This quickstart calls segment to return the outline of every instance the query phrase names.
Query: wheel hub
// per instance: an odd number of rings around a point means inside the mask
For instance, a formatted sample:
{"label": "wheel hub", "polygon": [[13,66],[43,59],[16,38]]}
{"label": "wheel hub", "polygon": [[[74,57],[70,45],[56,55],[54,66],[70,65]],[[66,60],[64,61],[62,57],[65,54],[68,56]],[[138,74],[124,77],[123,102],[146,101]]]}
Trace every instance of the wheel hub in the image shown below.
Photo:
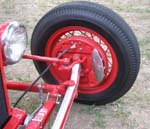
{"label": "wheel hub", "polygon": [[[86,57],[86,58],[85,62],[81,64],[82,68],[80,83],[80,84],[79,88],[83,88],[94,87],[100,83],[103,80],[104,76],[104,68],[102,60],[97,50],[95,53],[95,42],[92,40],[91,39],[80,36],[71,36],[73,37],[69,37],[63,40],[56,45],[52,54],[52,56],[58,56],[58,54],[62,52],[67,48],[71,47],[71,45],[75,44],[76,46],[76,48],[71,50],[66,54],[62,57],[65,58],[73,58],[71,57],[75,54],[80,54],[81,59],[82,58]],[[56,68],[52,68],[52,70],[54,73],[54,76],[60,81],[64,80],[69,79],[70,75],[70,72],[66,71],[60,71]],[[101,56],[103,56],[103,58],[106,58],[105,54],[103,53],[102,49],[98,48],[101,52]],[[96,68],[101,67],[101,69],[99,70]],[[98,65],[96,65],[96,63],[101,63]],[[55,74],[55,72],[60,74]],[[87,85],[87,81],[88,83],[90,85]],[[93,51],[94,49],[94,53]],[[98,73],[99,72],[101,73]]]}
{"label": "wheel hub", "polygon": [[[73,57],[74,54],[79,54],[81,58],[86,58],[86,60],[81,64],[82,70],[80,78],[80,84],[79,82],[78,92],[81,93],[90,94],[97,93],[103,91],[109,87],[110,87],[113,82],[115,79],[117,74],[118,66],[117,58],[113,49],[106,39],[98,33],[88,28],[79,26],[70,26],[59,29],[58,31],[57,31],[48,39],[47,44],[45,51],[45,55],[48,56],[52,57],[56,57],[67,48],[70,48],[74,43],[76,46],[76,48],[71,50],[62,57],[63,58],[69,58]],[[71,79],[70,78],[70,72],[66,70],[61,71],[54,67],[50,69],[50,71],[54,77],[54,78],[60,82]]]}

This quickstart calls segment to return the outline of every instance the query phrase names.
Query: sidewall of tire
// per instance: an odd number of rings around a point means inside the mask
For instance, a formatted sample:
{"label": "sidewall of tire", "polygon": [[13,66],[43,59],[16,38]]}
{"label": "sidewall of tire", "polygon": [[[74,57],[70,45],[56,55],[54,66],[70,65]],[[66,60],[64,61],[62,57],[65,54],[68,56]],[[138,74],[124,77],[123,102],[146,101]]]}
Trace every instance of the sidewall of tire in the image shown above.
{"label": "sidewall of tire", "polygon": [[[31,48],[32,54],[36,54],[44,56],[45,54],[45,49],[47,41],[52,34],[56,31],[63,27],[70,26],[81,26],[89,28],[95,31],[104,37],[110,44],[116,53],[116,54],[118,61],[119,66],[116,80],[113,83],[109,88],[102,92],[94,94],[79,94],[78,101],[82,103],[94,104],[104,104],[115,100],[125,94],[131,87],[134,81],[135,81],[136,75],[133,76],[131,72],[133,68],[132,64],[131,55],[132,54],[128,49],[127,45],[131,42],[128,36],[127,32],[124,32],[116,21],[114,22],[105,16],[94,13],[87,10],[72,9],[72,11],[70,8],[70,12],[64,12],[60,9],[57,11],[51,12],[49,16],[47,15],[41,19],[41,20],[35,29],[32,39],[32,46]],[[57,83],[57,81],[50,72],[47,72],[45,76],[43,77],[46,82],[51,83]],[[38,61],[34,62],[36,67],[40,73],[43,71],[46,66],[46,64],[42,62],[36,62]],[[131,35],[136,39],[133,34]],[[49,50],[52,51],[54,50]]]}

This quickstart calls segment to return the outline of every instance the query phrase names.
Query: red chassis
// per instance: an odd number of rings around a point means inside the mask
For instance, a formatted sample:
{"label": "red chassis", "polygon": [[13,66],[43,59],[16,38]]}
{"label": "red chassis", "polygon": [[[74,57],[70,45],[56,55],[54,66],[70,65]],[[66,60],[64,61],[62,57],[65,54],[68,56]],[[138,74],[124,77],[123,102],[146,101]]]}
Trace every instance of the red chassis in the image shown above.
{"label": "red chassis", "polygon": [[[67,69],[72,69],[71,78],[71,80],[65,82],[60,85],[51,85],[46,83],[42,84],[42,88],[44,93],[49,93],[49,99],[43,105],[32,120],[28,123],[25,128],[28,129],[42,129],[44,128],[52,113],[58,100],[59,95],[60,96],[64,96],[64,97],[60,111],[59,111],[53,126],[53,129],[62,129],[64,126],[68,114],[75,97],[77,97],[77,89],[79,80],[80,72],[80,64],[81,60],[77,60],[71,65],[64,68]],[[3,80],[3,84],[6,100],[8,113],[9,113],[10,118],[4,127],[4,129],[16,129],[22,125],[27,117],[27,116],[26,112],[16,108],[11,108],[9,101],[8,93],[8,89],[15,90],[25,91],[30,85],[30,83],[20,82],[11,82],[6,80],[4,72],[4,63],[2,59],[3,59],[1,54],[0,53],[1,58],[0,59],[0,67]],[[23,58],[28,59],[29,59],[52,62],[57,64],[58,63],[66,63],[70,60],[65,59],[49,58],[44,57],[40,56],[28,55],[24,55]],[[39,92],[39,88],[38,84],[35,84],[30,90],[30,92]],[[61,113],[61,118],[60,116]]]}
{"label": "red chassis", "polygon": [[[116,13],[104,6],[89,2],[82,2],[78,1],[64,4],[55,8],[44,15],[35,27],[32,35],[31,50],[32,55],[24,55],[27,42],[27,32],[24,26],[15,21],[14,22],[6,23],[0,25],[0,129],[43,129],[50,117],[55,107],[60,102],[60,98],[62,95],[63,100],[53,125],[51,129],[63,129],[64,125],[73,102],[76,97],[78,97],[78,103],[101,105],[115,101],[126,93],[132,86],[138,74],[140,66],[140,53],[137,41],[135,36],[131,29],[122,18],[116,14]],[[21,58],[33,60],[39,75],[32,83],[18,82],[11,82],[6,80],[4,69],[5,66],[17,63]],[[28,115],[25,111],[15,108],[18,103],[21,99],[28,91],[39,93],[40,105],[32,114]],[[8,89],[15,90],[24,91],[12,108],[10,104],[8,94]],[[42,77],[46,83],[38,84],[37,81]],[[47,99],[43,102],[43,92],[47,94]],[[58,82],[58,85],[49,84],[49,82]]]}

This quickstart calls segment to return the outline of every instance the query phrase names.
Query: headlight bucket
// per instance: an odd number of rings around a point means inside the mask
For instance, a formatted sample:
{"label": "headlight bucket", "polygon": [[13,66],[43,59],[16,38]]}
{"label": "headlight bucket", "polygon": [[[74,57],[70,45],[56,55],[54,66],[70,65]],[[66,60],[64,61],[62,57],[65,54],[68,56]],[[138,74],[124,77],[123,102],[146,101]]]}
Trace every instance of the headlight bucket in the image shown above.
{"label": "headlight bucket", "polygon": [[14,22],[10,22],[8,26],[6,28],[3,34],[2,35],[3,50],[4,60],[6,65],[8,65],[13,64],[21,60],[23,54],[24,54],[27,44],[27,33],[26,28],[22,25],[15,21]]}

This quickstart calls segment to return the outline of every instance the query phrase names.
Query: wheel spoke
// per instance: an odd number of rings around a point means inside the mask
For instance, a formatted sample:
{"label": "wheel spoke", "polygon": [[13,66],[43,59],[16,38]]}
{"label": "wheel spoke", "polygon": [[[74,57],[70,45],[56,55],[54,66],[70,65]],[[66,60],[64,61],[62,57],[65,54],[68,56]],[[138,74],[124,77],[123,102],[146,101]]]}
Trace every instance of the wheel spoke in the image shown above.
{"label": "wheel spoke", "polygon": [[[87,46],[86,43],[83,42],[83,38],[87,39],[84,41],[92,42],[92,44],[96,44],[94,46],[94,48],[98,47],[97,44],[100,46],[100,50],[99,48],[96,49],[99,49],[99,53],[101,58],[102,58],[102,61],[104,69],[104,82],[103,80],[101,85],[101,83],[97,86],[98,85],[96,79],[95,81],[93,76],[93,78],[88,78],[95,75],[90,74],[92,73],[91,72],[92,68],[90,59],[91,57],[87,60],[89,60],[87,64],[83,67],[87,67],[86,70],[91,69],[88,73],[84,74],[85,77],[81,77],[83,78],[83,82],[81,78],[81,80],[79,90],[83,91],[87,88],[87,86],[89,90],[86,92],[91,92],[89,91],[92,87],[95,92],[97,87],[100,91],[102,85],[106,82],[109,81],[108,78],[113,78],[111,79],[112,81],[115,76],[111,76],[112,72],[114,68],[114,59],[111,57],[115,57],[116,59],[115,55],[112,56],[113,53],[114,55],[114,51],[112,54],[112,50],[110,50],[110,46],[111,48],[110,44],[109,46],[105,39],[97,33],[92,31],[92,30],[82,27],[76,26],[72,27],[65,27],[69,29],[64,29],[64,33],[63,31],[56,36],[57,37],[54,42],[57,44],[64,42],[66,42],[66,46],[68,44],[67,41],[67,37],[70,41],[70,43],[73,42],[77,42],[75,41],[71,41],[71,39],[77,40],[75,39],[78,38],[77,44],[79,40],[83,45],[81,50],[83,49],[85,52],[84,47],[85,46]],[[63,81],[64,76],[60,74],[60,80],[62,79]],[[107,83],[106,89],[108,87],[109,87]],[[81,42],[80,39],[80,38],[82,38]],[[61,45],[60,48],[62,48]],[[90,68],[87,68],[89,67],[90,65]],[[94,90],[94,86],[95,88],[95,90]],[[86,49],[89,47],[85,48]],[[79,47],[78,50],[80,49]],[[57,50],[59,50],[58,48]],[[92,50],[91,48],[90,50]],[[75,38],[72,38],[73,37]],[[79,46],[80,48],[80,45]],[[92,81],[89,81],[90,80]],[[82,89],[83,87],[83,90]]]}

